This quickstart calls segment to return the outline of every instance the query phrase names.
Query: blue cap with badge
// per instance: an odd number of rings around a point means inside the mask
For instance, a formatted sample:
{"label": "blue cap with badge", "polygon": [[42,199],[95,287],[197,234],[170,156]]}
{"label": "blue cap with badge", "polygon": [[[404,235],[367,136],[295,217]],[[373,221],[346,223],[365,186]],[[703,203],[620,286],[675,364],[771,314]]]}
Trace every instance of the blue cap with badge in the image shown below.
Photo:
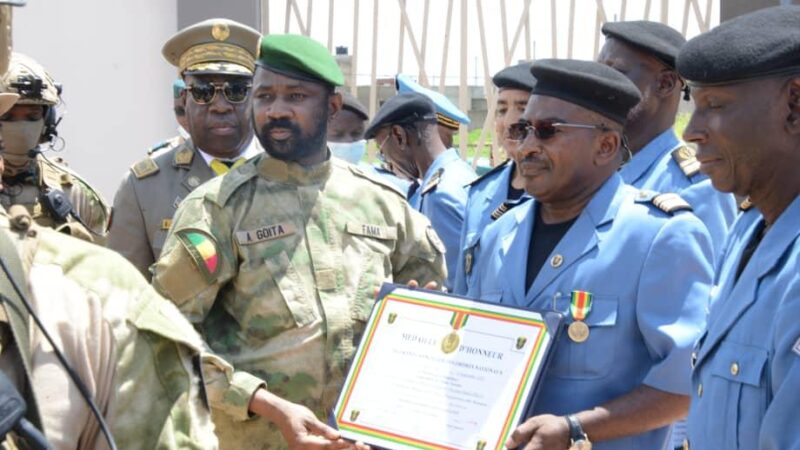
{"label": "blue cap with badge", "polygon": [[414,92],[422,94],[428,97],[434,104],[436,111],[437,123],[446,127],[457,130],[460,124],[470,125],[470,118],[463,112],[444,95],[436,91],[423,87],[412,79],[409,75],[399,73],[396,77],[396,88],[399,93]]}

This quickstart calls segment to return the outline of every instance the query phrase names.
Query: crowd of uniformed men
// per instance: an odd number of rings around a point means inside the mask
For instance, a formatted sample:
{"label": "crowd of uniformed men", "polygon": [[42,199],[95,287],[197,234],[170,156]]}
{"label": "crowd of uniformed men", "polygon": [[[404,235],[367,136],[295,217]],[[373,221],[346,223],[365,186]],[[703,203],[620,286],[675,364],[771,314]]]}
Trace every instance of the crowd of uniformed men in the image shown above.
{"label": "crowd of uniformed men", "polygon": [[[531,415],[518,426],[506,446],[530,449],[800,449],[800,415],[792,412],[800,391],[800,6],[781,6],[738,17],[686,42],[678,31],[651,21],[605,23],[605,42],[596,61],[545,59],[510,66],[496,73],[496,136],[508,159],[479,177],[453,147],[453,133],[470,120],[444,97],[398,74],[397,91],[371,119],[357,99],[340,91],[344,75],[324,45],[300,35],[265,35],[231,20],[210,19],[181,30],[163,45],[163,57],[177,68],[174,109],[181,135],[156,146],[125,174],[110,208],[89,183],[47,152],[57,144],[59,84],[30,56],[11,54],[0,81],[2,168],[0,368],[28,402],[27,418],[59,449],[109,448],[98,421],[57,358],[58,348],[86,388],[120,448],[364,448],[345,441],[325,421],[335,402],[371,310],[377,286],[386,281],[438,289],[486,301],[563,313],[566,320]],[[681,101],[694,101],[693,114],[681,138],[672,130]],[[380,165],[365,164],[366,138],[377,143]],[[24,446],[24,437],[10,433],[5,444]]]}

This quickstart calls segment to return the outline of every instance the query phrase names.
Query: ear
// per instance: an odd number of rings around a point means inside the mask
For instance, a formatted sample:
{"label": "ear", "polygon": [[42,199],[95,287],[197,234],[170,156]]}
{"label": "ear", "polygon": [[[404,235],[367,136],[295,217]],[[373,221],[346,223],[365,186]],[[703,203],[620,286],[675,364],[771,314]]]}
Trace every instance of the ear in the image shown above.
{"label": "ear", "polygon": [[786,128],[790,133],[795,135],[800,134],[800,77],[794,77],[787,82],[788,104],[789,113],[786,119]]}
{"label": "ear", "polygon": [[400,149],[404,149],[409,146],[408,136],[405,129],[399,125],[391,125],[391,134],[397,142]]}
{"label": "ear", "polygon": [[623,151],[621,145],[621,132],[612,130],[599,134],[598,139],[599,141],[594,154],[595,161],[595,165],[601,167],[611,164],[618,165],[620,152]]}
{"label": "ear", "polygon": [[332,119],[342,108],[343,102],[341,93],[335,92],[330,95],[328,100],[329,104],[329,111],[328,120]]}
{"label": "ear", "polygon": [[672,97],[676,92],[682,88],[682,83],[679,76],[675,70],[662,70],[657,77],[657,93],[659,97]]}

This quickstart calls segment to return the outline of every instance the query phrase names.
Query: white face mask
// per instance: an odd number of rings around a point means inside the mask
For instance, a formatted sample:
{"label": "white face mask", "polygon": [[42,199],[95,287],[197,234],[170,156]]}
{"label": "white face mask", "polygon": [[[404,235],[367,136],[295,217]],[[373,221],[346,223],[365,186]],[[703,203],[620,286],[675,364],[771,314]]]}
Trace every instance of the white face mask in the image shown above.
{"label": "white face mask", "polygon": [[4,145],[3,157],[7,165],[14,166],[21,166],[27,163],[29,159],[28,152],[37,147],[41,138],[44,127],[44,119],[40,119],[36,121],[2,121],[0,131],[3,139]]}
{"label": "white face mask", "polygon": [[353,164],[357,164],[366,152],[366,140],[362,140],[364,139],[350,143],[338,142],[328,142],[327,144],[333,156],[334,156],[347,161]]}

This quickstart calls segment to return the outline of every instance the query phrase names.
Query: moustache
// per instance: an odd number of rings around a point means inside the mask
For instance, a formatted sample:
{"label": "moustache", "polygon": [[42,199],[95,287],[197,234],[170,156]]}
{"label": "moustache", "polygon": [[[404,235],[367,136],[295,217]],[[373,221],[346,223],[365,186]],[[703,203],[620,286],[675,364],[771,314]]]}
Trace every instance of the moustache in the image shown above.
{"label": "moustache", "polygon": [[264,125],[261,129],[261,134],[266,137],[272,130],[277,129],[285,129],[290,131],[294,137],[300,136],[301,132],[298,126],[290,121],[286,119],[278,119]]}

